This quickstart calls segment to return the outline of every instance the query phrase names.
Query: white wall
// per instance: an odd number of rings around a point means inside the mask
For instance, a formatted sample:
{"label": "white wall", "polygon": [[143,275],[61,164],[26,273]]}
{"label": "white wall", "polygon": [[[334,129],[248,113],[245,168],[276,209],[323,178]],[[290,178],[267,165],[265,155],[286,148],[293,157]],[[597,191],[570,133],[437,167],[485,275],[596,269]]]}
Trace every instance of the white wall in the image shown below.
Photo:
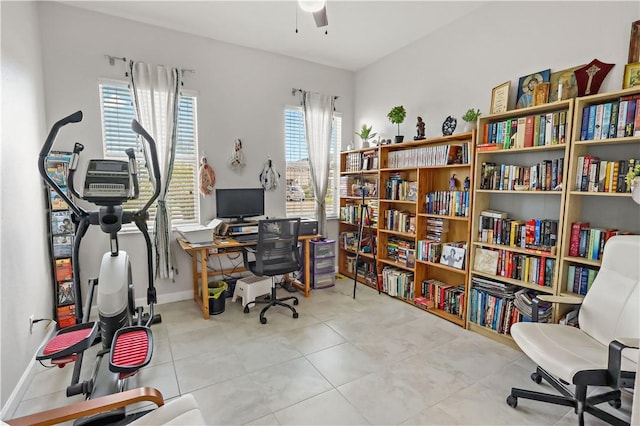
{"label": "white wall", "polygon": [[488,115],[492,88],[511,79],[510,108],[514,107],[519,77],[550,68],[552,72],[588,63],[595,57],[603,62],[616,64],[604,81],[601,92],[619,90],[622,86],[622,78],[627,60],[631,22],[640,19],[640,9],[636,1],[570,2],[490,2],[461,19],[357,72],[355,80],[355,129],[365,122],[387,138],[393,138],[398,129],[385,116],[394,105],[404,104],[408,117],[401,126],[401,133],[411,140],[416,133],[416,116],[422,116],[426,124],[426,137],[441,136],[442,123],[449,114],[458,118],[457,132],[461,131],[464,123],[460,118],[468,108],[475,107]]}
{"label": "white wall", "polygon": [[1,279],[0,283],[1,343],[0,405],[4,406],[26,367],[32,359],[45,334],[44,322],[35,325],[33,334],[29,335],[29,315],[34,314],[36,318],[51,318],[53,313],[52,302],[52,285],[48,257],[47,229],[44,190],[37,168],[37,157],[45,135],[44,95],[36,3],[1,2],[2,26],[1,32],[2,112],[2,123],[0,153],[1,215]]}
{"label": "white wall", "polygon": [[[343,114],[343,140],[351,140],[353,116],[353,73],[283,56],[246,48],[49,2],[42,2],[39,6],[46,94],[47,98],[46,109],[49,123],[79,109],[83,110],[85,118],[81,124],[65,128],[60,135],[59,149],[70,149],[75,141],[85,144],[84,158],[102,157],[102,143],[98,90],[98,78],[126,79],[122,62],[110,67],[104,55],[122,56],[147,62],[197,70],[195,74],[185,73],[183,88],[198,91],[198,127],[200,151],[205,153],[217,176],[216,188],[259,187],[258,175],[266,158],[271,156],[277,169],[285,173],[283,110],[285,105],[298,105],[300,98],[290,95],[293,87],[341,96],[337,102],[337,110]],[[160,303],[187,297],[191,289],[190,258],[174,244],[179,273],[175,283],[160,280],[157,284]],[[83,242],[81,265],[83,284],[98,271],[100,255],[108,249],[108,241],[99,230],[92,230]],[[137,297],[144,297],[146,284],[144,246],[139,233],[121,237],[121,247],[132,256]],[[283,216],[285,212],[284,183],[278,190],[266,194],[266,216]],[[235,138],[242,139],[247,165],[241,172],[231,171],[226,165]],[[202,223],[215,216],[214,197],[207,197],[201,204]],[[329,228],[334,235],[336,231],[334,225]]]}

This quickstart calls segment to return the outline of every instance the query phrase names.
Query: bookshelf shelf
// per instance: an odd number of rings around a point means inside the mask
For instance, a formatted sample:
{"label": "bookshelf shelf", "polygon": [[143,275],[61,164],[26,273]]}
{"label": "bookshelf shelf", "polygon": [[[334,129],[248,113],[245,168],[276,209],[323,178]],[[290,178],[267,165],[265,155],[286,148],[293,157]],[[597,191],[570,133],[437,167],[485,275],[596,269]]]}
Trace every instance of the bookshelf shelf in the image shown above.
{"label": "bookshelf shelf", "polygon": [[389,203],[400,204],[415,205],[416,203],[416,201],[405,200],[401,200],[383,199],[379,199],[379,202],[382,203]]}
{"label": "bookshelf shelf", "polygon": [[470,217],[461,216],[441,215],[436,214],[432,214],[418,213],[418,216],[428,218],[440,218],[450,220],[464,221],[468,221]]}
{"label": "bookshelf shelf", "polygon": [[627,137],[606,139],[590,140],[583,140],[585,141],[579,140],[572,143],[576,146],[580,146],[582,145],[586,146],[607,145],[617,145],[632,144],[636,144],[640,141],[640,137],[637,136],[633,137]]}
{"label": "bookshelf shelf", "polygon": [[415,270],[414,269],[414,268],[406,266],[406,264],[391,259],[381,258],[382,259],[378,259],[378,262],[406,270],[411,271]]}
{"label": "bookshelf shelf", "polygon": [[442,269],[453,273],[456,273],[464,275],[467,273],[466,269],[460,269],[439,263],[432,262],[420,260],[416,260],[416,262],[430,266],[430,267]]}
{"label": "bookshelf shelf", "polygon": [[364,174],[377,174],[378,172],[377,168],[376,170],[366,170],[350,171],[346,171],[340,172],[340,175],[348,176]]}
{"label": "bookshelf shelf", "polygon": [[571,191],[568,193],[572,196],[590,196],[611,197],[615,197],[630,198],[632,194],[628,193],[617,193],[603,192],[581,191]]}
{"label": "bookshelf shelf", "polygon": [[581,257],[569,256],[564,256],[563,260],[567,262],[571,262],[576,263],[588,265],[599,267],[601,266],[601,261],[597,260],[593,260]]}
{"label": "bookshelf shelf", "polygon": [[[479,117],[477,144],[486,150],[476,149],[473,193],[472,198],[470,267],[467,304],[471,313],[467,319],[468,328],[505,344],[515,345],[508,332],[512,323],[523,319],[513,302],[517,292],[530,291],[534,293],[555,295],[559,290],[559,253],[519,247],[524,242],[537,245],[559,246],[562,236],[565,201],[567,190],[570,138],[572,129],[574,101],[572,99]],[[489,328],[476,323],[482,314],[497,311],[507,321],[491,323]],[[496,243],[515,240],[515,246]],[[521,185],[532,190],[516,190]],[[504,149],[490,149],[493,144]],[[537,284],[538,280],[549,285],[544,286]],[[509,278],[498,271],[505,271]]]}
{"label": "bookshelf shelf", "polygon": [[380,227],[379,232],[389,234],[396,235],[405,238],[411,239],[415,239],[416,235],[417,234],[411,233],[402,232],[381,228]]}

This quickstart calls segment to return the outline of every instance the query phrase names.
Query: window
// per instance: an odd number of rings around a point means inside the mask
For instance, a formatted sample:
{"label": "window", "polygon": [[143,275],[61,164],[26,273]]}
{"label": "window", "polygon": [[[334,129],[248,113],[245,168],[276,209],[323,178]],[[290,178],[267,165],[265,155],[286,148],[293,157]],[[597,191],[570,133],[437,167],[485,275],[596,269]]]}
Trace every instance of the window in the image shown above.
{"label": "window", "polygon": [[[197,133],[196,112],[197,100],[194,94],[181,93],[179,100],[176,155],[168,199],[173,224],[199,223],[199,201],[197,193]],[[140,209],[151,195],[152,186],[149,180],[144,158],[137,136],[131,129],[131,120],[136,117],[131,93],[126,82],[103,82],[99,84],[102,115],[104,150],[104,157],[114,159],[127,159],[125,149],[134,148],[139,167],[140,197],[125,204],[126,209]],[[149,211],[151,224],[155,217],[155,205]]]}
{"label": "window", "polygon": [[[285,144],[286,166],[286,214],[290,217],[315,217],[315,205],[311,180],[308,155],[305,137],[305,131],[303,113],[301,107],[285,107]],[[332,130],[330,152],[329,179],[326,197],[326,213],[328,218],[336,218],[338,210],[338,190],[337,186],[339,179],[339,148],[341,144],[341,117],[334,113],[334,124]]]}

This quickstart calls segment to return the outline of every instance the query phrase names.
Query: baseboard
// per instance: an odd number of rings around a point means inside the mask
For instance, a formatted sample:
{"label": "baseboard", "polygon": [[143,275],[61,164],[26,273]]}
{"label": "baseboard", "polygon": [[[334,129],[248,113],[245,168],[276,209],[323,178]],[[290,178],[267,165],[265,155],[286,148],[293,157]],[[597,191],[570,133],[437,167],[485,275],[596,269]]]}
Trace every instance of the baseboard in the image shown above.
{"label": "baseboard", "polygon": [[14,415],[28,388],[35,374],[34,366],[36,365],[36,354],[41,345],[48,341],[56,331],[56,327],[54,322],[52,322],[40,345],[38,347],[31,358],[31,360],[6,402],[0,411],[0,419],[11,419]]}
{"label": "baseboard", "polygon": [[[157,297],[158,302],[157,305],[162,305],[164,304],[193,299],[193,290],[187,290],[178,292],[163,294]],[[146,295],[145,297],[136,298],[136,306],[140,306],[147,307]]]}

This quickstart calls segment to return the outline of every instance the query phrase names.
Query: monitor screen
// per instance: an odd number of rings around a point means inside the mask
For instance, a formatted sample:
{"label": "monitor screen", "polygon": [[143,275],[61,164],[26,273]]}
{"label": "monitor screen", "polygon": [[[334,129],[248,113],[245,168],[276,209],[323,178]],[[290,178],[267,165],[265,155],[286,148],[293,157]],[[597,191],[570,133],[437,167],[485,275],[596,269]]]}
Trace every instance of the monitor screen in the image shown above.
{"label": "monitor screen", "polygon": [[237,188],[235,189],[216,189],[216,206],[218,218],[232,218],[241,221],[247,217],[264,216],[264,188]]}

